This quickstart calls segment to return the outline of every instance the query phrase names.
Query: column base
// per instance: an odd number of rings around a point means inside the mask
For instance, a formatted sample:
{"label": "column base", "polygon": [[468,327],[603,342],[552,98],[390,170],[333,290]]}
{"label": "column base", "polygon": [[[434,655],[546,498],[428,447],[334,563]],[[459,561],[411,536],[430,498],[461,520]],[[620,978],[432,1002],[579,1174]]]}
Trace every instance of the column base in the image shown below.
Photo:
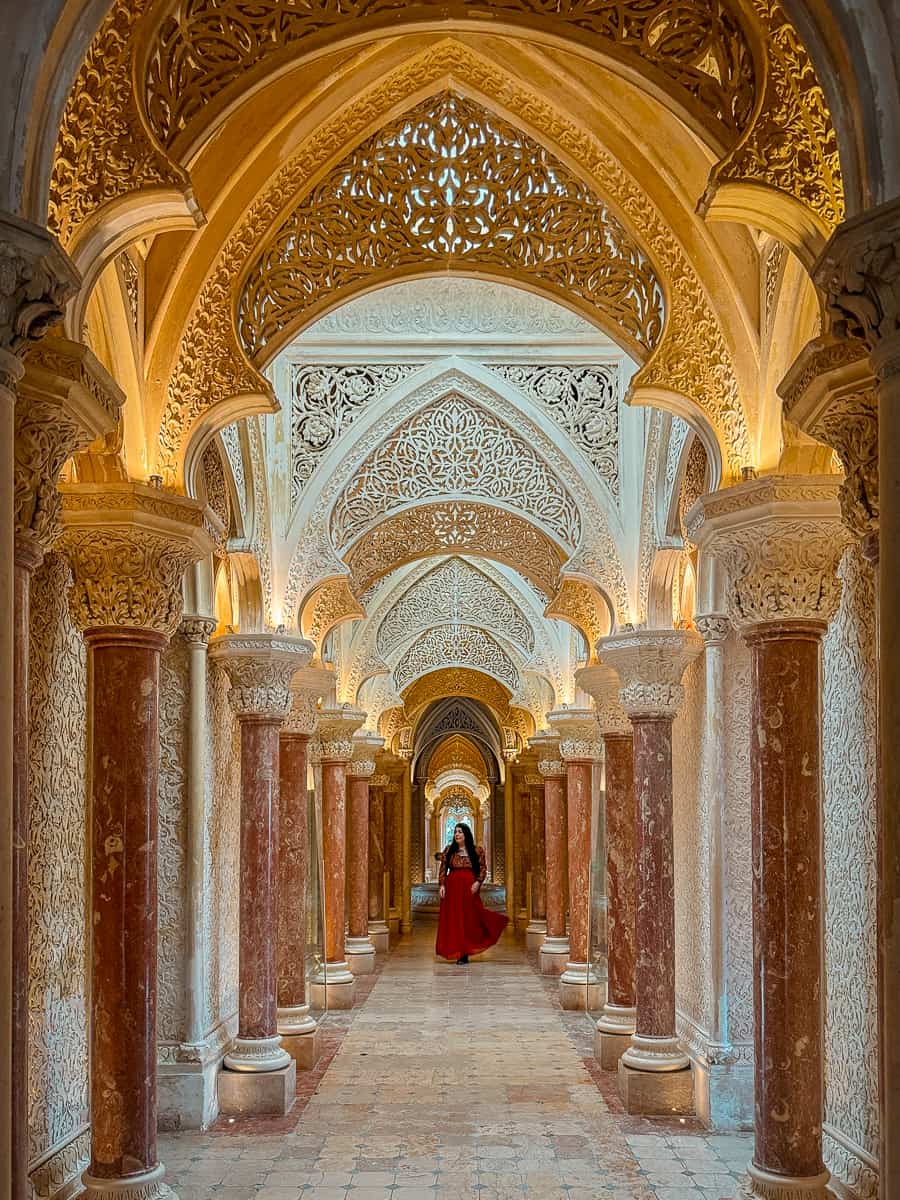
{"label": "column base", "polygon": [[394,937],[398,936],[400,931],[400,919],[398,914],[391,914],[388,922],[390,935]]}
{"label": "column base", "polygon": [[674,1115],[679,1116],[693,1115],[694,1109],[692,1071],[688,1068],[663,1072],[630,1069],[626,1064],[624,1056],[618,1063],[618,1087],[621,1100],[627,1113],[654,1116]]}
{"label": "column base", "polygon": [[832,1175],[827,1169],[817,1176],[811,1177],[791,1177],[768,1172],[751,1162],[748,1166],[748,1176],[751,1195],[764,1197],[768,1200],[830,1200],[832,1194],[827,1185]]}
{"label": "column base", "polygon": [[389,950],[390,934],[389,928],[386,922],[382,921],[370,921],[369,926],[369,937],[375,949],[376,953],[385,953]]}
{"label": "column base", "polygon": [[546,920],[533,919],[525,930],[526,944],[526,948],[528,952],[535,952],[539,951],[544,942],[546,935]]}
{"label": "column base", "polygon": [[594,1043],[594,1055],[604,1071],[617,1071],[620,1057],[630,1048],[635,1027],[636,1009],[612,1004],[607,1002],[604,1007],[603,1013],[597,1022]]}
{"label": "column base", "polygon": [[515,917],[514,925],[517,932],[525,932],[529,924],[529,918],[526,910],[520,909]]}
{"label": "column base", "polygon": [[234,1116],[286,1115],[292,1108],[296,1098],[296,1063],[287,1055],[288,1065],[280,1070],[263,1073],[239,1073],[223,1070],[217,1078],[220,1114]]}
{"label": "column base", "polygon": [[318,1062],[322,1053],[322,1034],[317,1025],[305,1034],[283,1036],[282,1045],[286,1052],[291,1056],[298,1070],[312,1070]]}
{"label": "column base", "polygon": [[630,1046],[623,1057],[624,1064],[628,1069],[650,1073],[660,1073],[679,1072],[690,1066],[690,1058],[682,1049],[677,1037],[648,1037],[634,1033],[632,1037]]}
{"label": "column base", "polygon": [[158,1091],[158,1130],[168,1132],[176,1132],[189,1129],[205,1130],[214,1122],[218,1114],[217,1106],[217,1078],[222,1066],[223,1055],[219,1055],[211,1060],[202,1064],[159,1063],[157,1067]]}
{"label": "column base", "polygon": [[576,963],[569,961],[560,977],[559,989],[560,1001],[562,1008],[569,1011],[594,1011],[601,1006],[603,985],[593,968],[588,963]]}
{"label": "column base", "polygon": [[542,975],[557,976],[562,974],[569,959],[570,952],[568,938],[546,936],[540,950],[540,967]]}
{"label": "column base", "polygon": [[225,1055],[223,1066],[229,1071],[246,1074],[259,1074],[276,1072],[288,1067],[291,1062],[290,1056],[281,1048],[281,1037],[276,1035],[268,1038],[245,1038],[237,1037],[230,1052]]}
{"label": "column base", "polygon": [[277,1030],[283,1041],[285,1037],[304,1036],[315,1031],[317,1027],[317,1022],[310,1014],[310,1004],[303,1004],[287,1007],[279,1007],[277,1011]]}
{"label": "column base", "polygon": [[161,1163],[151,1170],[121,1178],[103,1178],[92,1176],[89,1170],[82,1174],[81,1179],[86,1195],[92,1200],[127,1200],[131,1195],[136,1200],[177,1200],[177,1195],[169,1185],[164,1182],[165,1165]]}
{"label": "column base", "polygon": [[373,973],[375,964],[375,948],[369,937],[347,937],[345,944],[345,952],[347,965],[352,975],[365,975]]}
{"label": "column base", "polygon": [[345,961],[323,964],[319,971],[310,984],[310,1001],[313,1006],[323,1011],[348,1010],[353,1008],[354,977]]}

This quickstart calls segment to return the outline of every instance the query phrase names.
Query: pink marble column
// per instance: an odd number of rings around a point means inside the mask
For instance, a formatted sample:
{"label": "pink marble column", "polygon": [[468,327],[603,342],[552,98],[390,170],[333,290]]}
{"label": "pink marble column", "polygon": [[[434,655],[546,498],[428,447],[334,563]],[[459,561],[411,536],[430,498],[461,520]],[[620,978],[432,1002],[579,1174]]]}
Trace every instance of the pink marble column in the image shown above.
{"label": "pink marble column", "polygon": [[389,947],[389,931],[385,906],[385,840],[386,836],[385,789],[389,781],[387,774],[380,773],[373,776],[370,782],[369,804],[370,808],[369,823],[368,922],[369,934],[377,952],[385,952]]}
{"label": "pink marble column", "polygon": [[370,781],[375,771],[375,753],[383,747],[385,740],[369,735],[359,735],[354,741],[354,755],[349,767],[347,831],[348,835],[347,865],[348,883],[348,935],[345,949],[346,959],[351,973],[356,975],[373,973],[375,960],[375,947],[369,935],[369,884],[370,862],[369,848],[370,806]]}
{"label": "pink marble column", "polygon": [[91,905],[91,1162],[83,1180],[88,1193],[108,1200],[135,1192],[144,1200],[169,1195],[157,1151],[156,1007],[157,985],[157,804],[159,765],[159,654],[181,619],[181,580],[185,567],[213,549],[203,512],[195,502],[136,484],[65,486],[63,546],[72,566],[73,583],[68,596],[73,622],[83,631],[89,655]]}
{"label": "pink marble column", "polygon": [[532,852],[532,919],[546,924],[546,847],[543,779],[539,775],[536,780],[530,780],[530,837]]}
{"label": "pink marble column", "polygon": [[530,797],[523,777],[518,771],[514,771],[514,852],[515,926],[517,930],[524,929],[527,924],[527,875],[529,870],[530,812]]}
{"label": "pink marble column", "polygon": [[546,902],[546,935],[540,949],[541,970],[543,974],[560,975],[569,959],[569,944],[566,927],[566,827],[565,765],[559,757],[557,744],[548,746],[539,763],[539,770],[544,779]]}
{"label": "pink marble column", "polygon": [[365,714],[350,708],[328,708],[320,712],[319,734],[321,741],[323,847],[325,886],[325,962],[316,983],[324,983],[321,1006],[331,1009],[349,1009],[353,1002],[353,977],[346,959],[346,944],[345,940],[347,867],[347,772],[354,752],[353,735],[365,719]]}

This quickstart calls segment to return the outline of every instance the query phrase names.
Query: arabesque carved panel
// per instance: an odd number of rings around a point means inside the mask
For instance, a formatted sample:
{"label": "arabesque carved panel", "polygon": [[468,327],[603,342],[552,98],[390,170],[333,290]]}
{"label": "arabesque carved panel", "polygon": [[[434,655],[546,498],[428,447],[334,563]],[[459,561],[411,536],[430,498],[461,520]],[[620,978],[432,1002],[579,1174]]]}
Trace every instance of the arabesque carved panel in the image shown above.
{"label": "arabesque carved panel", "polygon": [[394,685],[401,691],[424,674],[444,667],[466,667],[482,671],[499,680],[513,692],[519,687],[519,674],[516,665],[495,639],[480,629],[467,625],[447,624],[430,630],[414,642],[394,668]]}
{"label": "arabesque carved panel", "polygon": [[241,290],[236,312],[238,337],[250,359],[265,358],[269,345],[323,301],[377,274],[395,274],[401,267],[474,267],[515,272],[557,290],[563,298],[579,297],[596,308],[643,357],[659,343],[665,319],[664,292],[649,258],[602,199],[536,141],[470,99],[449,91],[428,99],[350,152],[293,210],[258,253]]}
{"label": "arabesque carved panel", "polygon": [[188,717],[188,646],[184,638],[176,634],[162,655],[160,665],[159,708],[160,763],[158,793],[158,858],[157,1037],[160,1042],[179,1043],[186,1038],[186,1025],[184,975],[187,938],[186,917],[186,869],[187,825],[186,801]]}

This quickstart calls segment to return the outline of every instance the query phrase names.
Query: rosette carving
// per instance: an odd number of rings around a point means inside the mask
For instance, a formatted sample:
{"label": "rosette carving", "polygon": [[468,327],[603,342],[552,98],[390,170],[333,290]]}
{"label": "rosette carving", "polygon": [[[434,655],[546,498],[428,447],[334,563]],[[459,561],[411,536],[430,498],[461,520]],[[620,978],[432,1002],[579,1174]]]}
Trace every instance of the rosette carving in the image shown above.
{"label": "rosette carving", "polygon": [[231,684],[229,700],[233,710],[238,717],[260,716],[283,720],[291,706],[291,682],[296,671],[308,663],[314,651],[313,645],[304,639],[269,633],[230,634],[217,639],[210,647],[211,656],[221,662],[228,674]]}
{"label": "rosette carving", "polygon": [[621,682],[619,698],[624,710],[631,718],[645,716],[674,717],[684,701],[684,691],[681,680],[688,665],[703,649],[703,640],[699,634],[690,630],[639,629],[632,632],[613,635],[600,641],[598,648],[602,663],[613,669]]}
{"label": "rosette carving", "polygon": [[140,484],[61,485],[63,525],[62,547],[71,564],[73,580],[68,599],[73,621],[82,630],[101,627],[125,627],[149,629],[171,637],[180,623],[182,614],[182,578],[188,566],[211,552],[213,542],[206,513],[196,502],[185,497],[166,494]]}

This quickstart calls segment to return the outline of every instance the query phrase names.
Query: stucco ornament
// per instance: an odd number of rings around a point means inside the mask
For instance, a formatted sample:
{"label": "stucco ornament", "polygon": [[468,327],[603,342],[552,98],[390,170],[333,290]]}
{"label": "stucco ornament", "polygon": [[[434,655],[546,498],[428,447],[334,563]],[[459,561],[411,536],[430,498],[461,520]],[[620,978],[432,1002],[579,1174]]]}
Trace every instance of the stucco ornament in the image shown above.
{"label": "stucco ornament", "polygon": [[363,730],[355,734],[353,740],[353,755],[348,768],[348,774],[352,777],[369,779],[371,788],[377,769],[376,755],[385,747],[385,739],[368,733]]}
{"label": "stucco ornament", "polygon": [[619,701],[629,717],[675,717],[684,700],[683,676],[688,666],[703,650],[703,641],[699,634],[690,630],[641,629],[602,638],[598,645],[598,653],[602,664],[613,669],[620,679]]}
{"label": "stucco ornament", "polygon": [[566,709],[562,708],[547,714],[547,720],[551,728],[559,737],[559,749],[562,760],[566,762],[585,760],[597,761],[603,758],[603,745],[601,733],[594,710],[577,708]]}
{"label": "stucco ornament", "polygon": [[632,727],[619,697],[620,685],[618,675],[612,667],[604,665],[584,667],[576,673],[575,679],[577,686],[590,695],[593,699],[599,726],[602,734],[631,733]]}
{"label": "stucco ornament", "polygon": [[210,644],[210,656],[224,666],[232,685],[229,698],[233,710],[238,717],[267,717],[283,720],[292,705],[291,682],[296,671],[308,664],[314,651],[313,644],[299,637],[263,632],[251,634],[225,634]]}
{"label": "stucco ornament", "polygon": [[67,301],[75,294],[79,281],[78,275],[73,265],[45,230],[19,218],[4,216],[0,222],[0,350],[20,357],[31,343],[43,337],[51,327],[61,321]]}
{"label": "stucco ornament", "polygon": [[349,763],[354,755],[354,733],[364,725],[366,718],[366,712],[347,704],[339,706],[323,706],[319,714],[320,761]]}

